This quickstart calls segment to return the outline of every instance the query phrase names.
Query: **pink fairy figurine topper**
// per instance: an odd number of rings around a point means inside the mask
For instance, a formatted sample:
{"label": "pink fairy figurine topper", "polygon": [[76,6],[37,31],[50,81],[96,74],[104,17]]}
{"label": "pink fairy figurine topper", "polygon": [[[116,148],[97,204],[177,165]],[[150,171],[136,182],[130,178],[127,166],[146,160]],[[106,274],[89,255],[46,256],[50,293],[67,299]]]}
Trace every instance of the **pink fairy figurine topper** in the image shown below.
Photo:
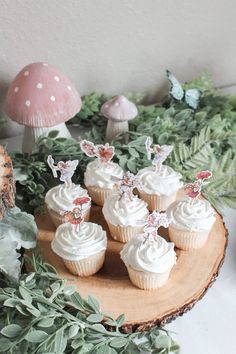
{"label": "pink fairy figurine topper", "polygon": [[114,176],[111,177],[111,180],[117,183],[121,199],[123,197],[128,199],[131,201],[133,200],[134,196],[133,192],[134,188],[138,186],[139,183],[138,178],[138,177],[129,171],[127,171],[123,176],[122,178],[118,178]]}
{"label": "pink fairy figurine topper", "polygon": [[79,197],[74,200],[73,203],[75,206],[76,207],[71,210],[73,211],[66,211],[64,214],[65,217],[67,222],[72,223],[70,224],[75,225],[75,230],[78,231],[78,226],[84,221],[82,215],[83,205],[88,203],[91,202],[91,198],[89,197]]}
{"label": "pink fairy figurine topper", "polygon": [[196,179],[194,182],[186,184],[186,185],[184,188],[187,195],[194,201],[194,199],[198,197],[200,195],[202,187],[204,183],[204,181],[212,177],[212,172],[208,170],[204,171],[202,171],[198,173],[197,172]]}
{"label": "pink fairy figurine topper", "polygon": [[58,170],[60,173],[60,181],[64,182],[66,187],[70,188],[72,184],[72,177],[78,165],[79,161],[77,160],[69,160],[65,162],[64,161],[60,161],[56,164],[53,162],[55,162],[51,155],[49,155],[47,159],[47,162],[52,171],[54,177],[56,178],[58,177],[57,172]]}
{"label": "pink fairy figurine topper", "polygon": [[115,151],[115,148],[107,143],[104,145],[101,144],[95,145],[91,142],[86,140],[82,140],[80,143],[80,146],[82,150],[87,156],[92,157],[97,157],[98,159],[101,163],[109,163],[112,159],[114,155]]}
{"label": "pink fairy figurine topper", "polygon": [[172,151],[173,150],[173,146],[171,145],[162,145],[162,146],[153,144],[153,140],[151,137],[147,137],[145,144],[147,152],[147,156],[148,160],[152,160],[151,159],[152,154],[154,154],[154,159],[153,157],[152,163],[155,167],[156,172],[157,171],[161,169],[162,164],[168,156]]}
{"label": "pink fairy figurine topper", "polygon": [[151,240],[155,240],[155,239],[158,234],[158,229],[162,226],[166,228],[169,226],[170,222],[170,221],[168,218],[166,212],[162,213],[155,211],[153,211],[148,217],[145,223],[144,229],[144,233],[146,237],[145,240],[146,241],[151,235]]}

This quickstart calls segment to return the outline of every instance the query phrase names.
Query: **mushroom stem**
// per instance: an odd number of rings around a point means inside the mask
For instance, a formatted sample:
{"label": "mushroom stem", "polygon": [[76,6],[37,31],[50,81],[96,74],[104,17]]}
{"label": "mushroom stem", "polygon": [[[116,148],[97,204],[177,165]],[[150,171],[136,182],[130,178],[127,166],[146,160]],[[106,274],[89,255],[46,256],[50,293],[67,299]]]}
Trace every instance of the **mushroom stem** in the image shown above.
{"label": "mushroom stem", "polygon": [[59,132],[57,137],[71,138],[71,135],[65,123],[63,123],[50,127],[29,127],[25,126],[24,134],[23,139],[22,146],[22,150],[25,154],[25,152],[30,153],[35,150],[36,147],[36,143],[40,136],[41,137],[47,137],[50,132],[51,131],[56,130]]}
{"label": "mushroom stem", "polygon": [[128,125],[128,121],[118,121],[108,120],[106,131],[105,141],[107,142],[111,142],[113,138],[117,135],[121,133],[127,132],[129,129]]}

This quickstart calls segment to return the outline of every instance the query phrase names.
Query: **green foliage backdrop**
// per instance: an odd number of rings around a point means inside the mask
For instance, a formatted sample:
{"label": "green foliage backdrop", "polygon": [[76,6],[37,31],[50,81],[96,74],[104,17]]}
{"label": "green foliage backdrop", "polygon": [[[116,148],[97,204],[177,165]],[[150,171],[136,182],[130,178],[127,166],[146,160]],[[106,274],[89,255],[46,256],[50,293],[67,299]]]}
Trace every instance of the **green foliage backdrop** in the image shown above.
{"label": "green foliage backdrop", "polygon": [[[129,98],[136,102],[139,113],[137,117],[130,122],[130,132],[115,138],[112,143],[116,149],[115,161],[119,163],[122,168],[135,172],[149,164],[146,157],[144,142],[147,136],[152,136],[155,143],[164,144],[174,144],[174,149],[167,163],[182,174],[185,181],[191,180],[197,171],[208,168],[213,171],[214,177],[208,185],[204,188],[203,193],[218,210],[223,206],[236,207],[236,96],[223,95],[212,87],[212,82],[208,74],[204,73],[201,77],[185,85],[185,88],[198,87],[202,92],[198,109],[194,111],[188,108],[184,103],[175,101],[166,96],[161,104],[142,105],[143,96],[128,94]],[[88,159],[81,151],[77,141],[68,139],[56,138],[56,132],[52,132],[48,138],[44,138],[39,141],[37,151],[30,155],[18,153],[12,153],[14,165],[21,181],[17,181],[17,203],[23,210],[34,211],[42,205],[46,191],[56,183],[46,163],[47,154],[51,154],[57,159],[80,159],[80,165],[73,181],[83,183],[83,175]],[[105,130],[107,121],[100,113],[100,107],[109,97],[102,94],[93,93],[84,97],[82,110],[68,123],[78,125],[88,130],[86,137],[91,140],[98,143],[104,142]]]}

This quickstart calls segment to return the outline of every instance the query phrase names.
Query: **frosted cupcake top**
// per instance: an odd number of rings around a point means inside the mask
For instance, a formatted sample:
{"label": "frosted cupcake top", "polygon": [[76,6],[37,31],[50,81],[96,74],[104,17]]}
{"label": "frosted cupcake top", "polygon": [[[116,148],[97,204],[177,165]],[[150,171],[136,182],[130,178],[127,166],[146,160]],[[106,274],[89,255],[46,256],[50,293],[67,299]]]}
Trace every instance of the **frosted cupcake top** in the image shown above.
{"label": "frosted cupcake top", "polygon": [[[147,203],[140,199],[136,196],[131,200],[127,198],[123,197],[116,193],[111,195],[107,198],[105,202],[102,210],[104,216],[107,221],[116,226],[118,225],[123,226],[137,226],[137,222],[143,220],[145,221],[149,214],[147,207]],[[138,225],[142,226],[141,224]]]}
{"label": "frosted cupcake top", "polygon": [[143,169],[139,171],[137,175],[139,178],[141,189],[139,186],[139,190],[149,194],[163,195],[168,196],[175,192],[183,186],[183,184],[180,180],[182,176],[176,172],[170,167],[166,165],[161,165],[158,171],[154,166],[150,166]]}
{"label": "frosted cupcake top", "polygon": [[176,254],[174,250],[174,244],[166,241],[166,240],[159,236],[155,236],[155,240],[147,240],[144,242],[144,235],[137,235],[136,237],[131,239],[123,248],[120,254],[122,259],[126,266],[138,271],[148,272],[153,273],[163,273],[170,270],[176,262]]}
{"label": "frosted cupcake top", "polygon": [[100,188],[112,189],[113,188],[115,184],[111,177],[112,176],[119,178],[122,178],[123,174],[123,170],[122,169],[118,164],[111,162],[106,163],[102,163],[101,164],[99,160],[94,160],[88,164],[84,175],[84,182],[86,186],[96,186]]}
{"label": "frosted cupcake top", "polygon": [[171,226],[177,229],[185,229],[193,231],[201,231],[210,230],[215,221],[215,211],[207,200],[200,199],[196,199],[193,201],[187,197],[182,200],[176,201],[169,206],[166,212],[171,222]]}
{"label": "frosted cupcake top", "polygon": [[[80,185],[71,184],[70,186],[66,186],[65,184],[61,184],[57,186],[50,189],[47,193],[45,197],[45,202],[48,208],[52,209],[56,212],[71,211],[75,206],[73,203],[76,198],[81,197],[88,197],[87,189],[83,189]],[[83,206],[83,212],[87,210],[90,207],[91,203],[90,201]]]}
{"label": "frosted cupcake top", "polygon": [[107,246],[107,240],[106,233],[100,225],[89,222],[82,222],[78,230],[70,223],[65,223],[59,226],[56,231],[55,237],[51,244],[52,250],[59,256],[67,260],[72,261],[76,261],[81,260],[105,250]]}

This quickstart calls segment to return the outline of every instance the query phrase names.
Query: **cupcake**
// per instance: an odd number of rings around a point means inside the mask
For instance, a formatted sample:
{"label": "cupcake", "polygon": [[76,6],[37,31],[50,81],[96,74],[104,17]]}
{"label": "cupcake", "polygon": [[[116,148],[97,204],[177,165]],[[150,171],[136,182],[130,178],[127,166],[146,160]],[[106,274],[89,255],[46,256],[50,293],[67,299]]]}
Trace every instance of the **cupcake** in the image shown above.
{"label": "cupcake", "polygon": [[65,212],[70,211],[75,207],[74,202],[76,198],[86,198],[87,202],[83,207],[83,213],[82,218],[88,222],[90,214],[91,202],[87,192],[88,191],[79,186],[72,183],[72,177],[78,165],[79,161],[75,160],[71,161],[71,160],[65,162],[59,161],[56,165],[54,160],[50,154],[47,160],[47,162],[52,171],[54,178],[58,178],[58,172],[59,172],[60,181],[64,183],[50,189],[47,193],[45,197],[45,201],[46,207],[53,223],[57,227],[66,221],[65,218]]}
{"label": "cupcake", "polygon": [[139,171],[138,175],[140,183],[138,189],[140,197],[148,203],[148,207],[150,211],[158,210],[161,211],[165,211],[170,204],[176,200],[177,192],[182,186],[182,182],[180,182],[182,175],[174,171],[171,167],[162,164],[167,157],[171,152],[174,147],[166,145],[161,146],[157,145],[152,145],[152,140],[149,136],[146,141],[146,147],[148,159],[151,159],[151,155],[154,154],[154,157],[152,161],[152,166],[147,167]]}
{"label": "cupcake", "polygon": [[[64,215],[66,211],[71,211],[74,207],[74,200],[77,198],[88,197],[88,193],[86,189],[84,189],[78,185],[72,184],[68,188],[65,184],[61,184],[57,186],[50,189],[47,193],[45,197],[45,202],[47,210],[55,226],[57,227],[66,221],[65,215]],[[82,211],[84,220],[88,222],[90,215],[91,201],[88,201],[84,206]]]}
{"label": "cupcake", "polygon": [[107,197],[104,204],[102,211],[109,228],[112,237],[116,240],[124,243],[130,241],[134,237],[143,232],[144,225],[147,218],[149,214],[147,207],[147,203],[137,197],[133,195],[133,189],[135,186],[135,176],[128,171],[123,177],[119,185],[119,191]]}
{"label": "cupcake", "polygon": [[204,199],[199,199],[197,198],[200,193],[204,180],[212,176],[210,171],[204,171],[197,175],[197,180],[193,183],[189,183],[185,188],[187,195],[183,200],[177,201],[170,205],[167,210],[167,214],[171,222],[169,226],[169,237],[171,241],[175,243],[176,247],[185,250],[195,249],[203,247],[207,240],[211,229],[215,221],[215,212],[208,201]]}
{"label": "cupcake", "polygon": [[90,222],[82,222],[77,228],[72,223],[68,222],[59,226],[56,231],[55,237],[51,244],[52,249],[58,256],[62,258],[65,265],[71,273],[83,277],[92,275],[99,271],[103,265],[105,257],[105,252],[107,245],[107,240],[106,233],[101,226]]}
{"label": "cupcake", "polygon": [[92,157],[96,157],[96,159],[88,164],[84,176],[84,182],[94,203],[98,205],[103,206],[105,199],[116,190],[116,185],[111,176],[121,179],[123,175],[123,171],[121,167],[117,164],[111,161],[111,160],[114,155],[114,147],[108,144],[102,145],[95,145],[89,141],[83,140],[80,144],[82,151],[84,151],[87,156]]}
{"label": "cupcake", "polygon": [[[157,234],[157,228],[163,224],[161,222],[154,232],[146,230],[145,234],[141,235],[138,235],[130,240],[123,248],[121,252],[121,258],[126,265],[131,282],[138,288],[146,290],[157,289],[163,286],[168,280],[171,270],[176,262],[176,254],[174,250],[174,244],[167,241]],[[163,219],[163,214],[155,213],[158,217],[159,214]]]}

